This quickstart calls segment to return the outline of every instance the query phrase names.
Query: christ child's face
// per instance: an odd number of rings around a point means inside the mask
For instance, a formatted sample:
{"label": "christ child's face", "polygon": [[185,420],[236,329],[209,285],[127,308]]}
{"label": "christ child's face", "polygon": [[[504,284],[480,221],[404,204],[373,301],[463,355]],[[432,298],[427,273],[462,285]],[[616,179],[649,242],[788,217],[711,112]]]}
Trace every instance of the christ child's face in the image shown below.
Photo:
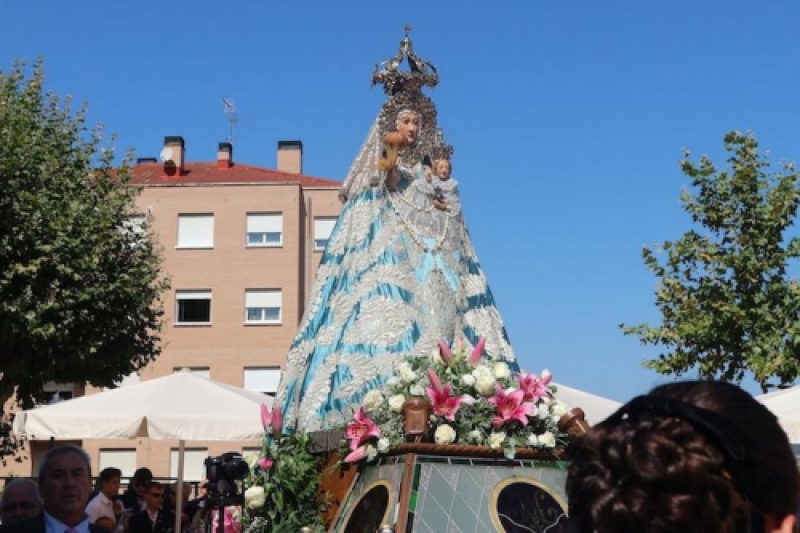
{"label": "christ child's face", "polygon": [[436,176],[442,180],[448,180],[451,176],[451,163],[447,160],[442,159],[436,161],[434,167],[434,171]]}
{"label": "christ child's face", "polygon": [[402,136],[406,144],[414,144],[419,136],[421,121],[420,115],[411,111],[403,111],[398,115],[397,124],[397,130]]}

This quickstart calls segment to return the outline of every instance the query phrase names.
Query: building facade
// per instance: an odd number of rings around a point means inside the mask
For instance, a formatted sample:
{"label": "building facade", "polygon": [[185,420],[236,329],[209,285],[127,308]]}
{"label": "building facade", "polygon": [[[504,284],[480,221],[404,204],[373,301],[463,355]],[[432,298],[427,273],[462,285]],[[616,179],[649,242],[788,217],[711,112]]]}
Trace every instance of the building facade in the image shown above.
{"label": "building facade", "polygon": [[[218,381],[269,394],[275,393],[284,360],[303,313],[308,289],[341,206],[338,197],[339,182],[302,175],[302,144],[298,141],[279,141],[276,170],[234,163],[232,144],[219,143],[216,161],[192,163],[185,160],[186,146],[182,137],[166,137],[160,160],[142,158],[133,169],[134,183],[143,187],[137,203],[141,215],[148,217],[164,258],[163,271],[170,279],[171,289],[163,295],[164,315],[162,356],[128,381],[147,380],[186,368]],[[110,465],[121,468],[125,477],[138,467],[147,466],[159,477],[174,477],[177,472],[177,442],[140,439],[136,441],[96,440],[81,443],[91,456],[96,471]],[[260,443],[187,442],[185,479],[201,480],[204,458],[230,451],[248,452]],[[14,473],[25,476],[35,472],[37,459],[50,443],[30,442],[30,459],[13,467]],[[52,385],[57,393],[72,386]],[[199,413],[204,398],[197,398]],[[85,394],[98,392],[86,386]],[[76,386],[75,395],[85,392]]]}

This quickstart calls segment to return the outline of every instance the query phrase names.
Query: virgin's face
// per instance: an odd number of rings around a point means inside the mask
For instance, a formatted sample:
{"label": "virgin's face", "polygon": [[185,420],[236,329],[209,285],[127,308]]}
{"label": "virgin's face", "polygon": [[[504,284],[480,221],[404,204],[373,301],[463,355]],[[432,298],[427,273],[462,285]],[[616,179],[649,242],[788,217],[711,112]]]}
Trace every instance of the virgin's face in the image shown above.
{"label": "virgin's face", "polygon": [[412,144],[417,140],[420,129],[420,116],[415,113],[406,112],[399,115],[397,121],[397,127],[398,131],[403,137],[407,144]]}

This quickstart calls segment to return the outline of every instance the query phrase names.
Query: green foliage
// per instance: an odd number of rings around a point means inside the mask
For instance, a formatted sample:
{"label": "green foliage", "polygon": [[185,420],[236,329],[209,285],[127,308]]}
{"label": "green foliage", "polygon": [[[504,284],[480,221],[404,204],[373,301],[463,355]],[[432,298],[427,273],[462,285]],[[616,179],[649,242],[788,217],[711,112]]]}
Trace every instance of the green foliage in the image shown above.
{"label": "green foliage", "polygon": [[692,191],[684,191],[681,197],[684,208],[703,232],[690,230],[675,242],[664,242],[658,251],[645,247],[643,253],[645,264],[660,279],[656,292],[656,304],[664,319],[659,327],[643,324],[632,327],[621,326],[625,334],[637,335],[643,344],[659,346],[663,349],[657,359],[648,361],[645,365],[663,374],[682,374],[694,368],[703,377],[738,382],[750,371],[765,391],[771,386],[791,384],[797,379],[800,366],[800,285],[787,271],[791,261],[800,255],[800,241],[797,236],[785,241],[785,234],[795,220],[800,199],[797,173],[792,165],[784,164],[779,172],[771,171],[768,160],[758,152],[758,143],[752,135],[732,132],[724,137],[725,150],[730,153],[726,168],[718,169],[707,156],[696,162],[689,161],[687,152],[680,166],[692,183]]}
{"label": "green foliage", "polygon": [[260,456],[253,458],[250,477],[246,481],[245,508],[241,523],[247,533],[296,533],[302,526],[309,526],[314,531],[325,531],[320,514],[326,509],[326,503],[320,493],[321,469],[322,458],[309,452],[311,440],[307,434],[290,434],[273,439],[270,435],[264,437]]}
{"label": "green foliage", "polygon": [[[160,257],[149,235],[149,220],[136,216],[135,200],[140,190],[131,186],[127,163],[115,172],[112,167],[115,150],[104,141],[102,127],[87,128],[84,108],[74,113],[70,101],[45,92],[43,62],[37,61],[28,77],[24,63],[17,63],[10,72],[0,74],[0,294],[0,406],[16,393],[16,401],[24,408],[44,399],[42,389],[46,382],[87,382],[96,386],[111,386],[124,376],[145,366],[158,355],[161,318],[160,296],[168,284],[160,275]],[[12,450],[15,444],[8,435],[8,412],[0,416],[0,456]]]}

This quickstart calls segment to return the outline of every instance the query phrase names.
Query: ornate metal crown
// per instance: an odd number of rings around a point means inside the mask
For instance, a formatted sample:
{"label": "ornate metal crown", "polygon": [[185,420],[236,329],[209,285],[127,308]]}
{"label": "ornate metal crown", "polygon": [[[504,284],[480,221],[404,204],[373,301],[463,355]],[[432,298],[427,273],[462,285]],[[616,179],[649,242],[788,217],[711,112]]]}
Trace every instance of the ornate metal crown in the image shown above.
{"label": "ornate metal crown", "polygon": [[[372,75],[372,85],[382,84],[386,94],[391,97],[400,92],[418,92],[423,86],[434,87],[438,84],[438,73],[434,65],[416,55],[413,50],[413,45],[409,36],[412,27],[406,25],[404,29],[405,35],[401,42],[399,51],[392,57],[377,64]],[[404,60],[408,63],[409,71],[399,70]]]}

